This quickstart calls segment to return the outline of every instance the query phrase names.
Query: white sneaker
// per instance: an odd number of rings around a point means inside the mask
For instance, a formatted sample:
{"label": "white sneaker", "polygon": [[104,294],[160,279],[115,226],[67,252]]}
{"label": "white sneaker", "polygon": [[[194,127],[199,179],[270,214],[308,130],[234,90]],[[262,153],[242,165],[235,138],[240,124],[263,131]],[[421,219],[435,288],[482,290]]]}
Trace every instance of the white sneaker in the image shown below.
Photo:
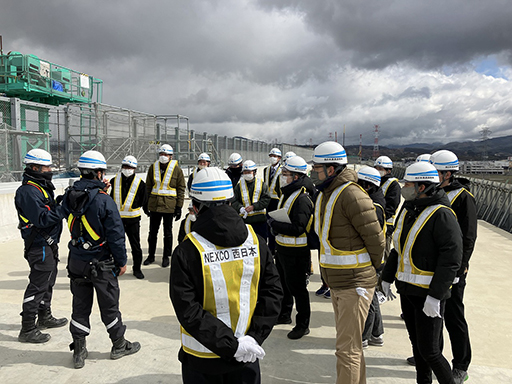
{"label": "white sneaker", "polygon": [[383,346],[384,342],[383,337],[383,335],[381,335],[377,337],[375,337],[372,335],[368,341],[368,344],[374,346]]}

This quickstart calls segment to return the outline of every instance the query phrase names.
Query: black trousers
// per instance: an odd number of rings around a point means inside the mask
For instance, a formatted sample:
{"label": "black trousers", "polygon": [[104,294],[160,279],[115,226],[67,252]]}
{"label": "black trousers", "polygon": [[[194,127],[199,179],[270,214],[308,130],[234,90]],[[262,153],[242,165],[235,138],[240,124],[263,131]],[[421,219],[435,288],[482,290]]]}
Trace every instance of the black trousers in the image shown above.
{"label": "black trousers", "polygon": [[259,360],[255,362],[246,364],[241,368],[228,373],[220,374],[207,374],[196,371],[190,368],[188,365],[182,364],[182,378],[184,384],[260,384],[261,380]]}
{"label": "black trousers", "polygon": [[[268,246],[272,254],[274,254],[276,249],[276,244],[275,237],[271,232],[270,227],[267,226],[268,238]],[[271,200],[267,208],[267,212],[270,212],[276,210],[279,203],[279,199],[271,199]],[[267,213],[267,218],[269,217]]]}
{"label": "black trousers", "polygon": [[[436,376],[439,384],[454,384],[451,368],[449,363],[442,354],[442,341],[443,319],[438,317],[433,318],[428,316],[423,312],[423,308],[425,301],[424,297],[400,294],[402,312],[412,346],[414,356],[416,364],[416,375],[418,384],[428,384],[432,383],[432,370]],[[440,305],[441,316],[443,316],[445,311],[445,301],[443,300]]]}
{"label": "black trousers", "polygon": [[363,332],[363,340],[369,340],[371,336],[377,337],[381,336],[384,332],[383,322],[381,313],[380,309],[380,305],[378,300],[377,291],[375,291],[370,306],[368,316],[366,320],[365,325]]}
{"label": "black trousers", "polygon": [[50,308],[52,296],[57,274],[58,254],[54,254],[50,246],[39,246],[33,245],[29,251],[25,255],[30,266],[29,283],[25,291],[22,308],[22,316],[24,320],[31,320],[35,318],[39,310],[44,310]]}
{"label": "black trousers", "polygon": [[451,297],[446,301],[445,318],[445,324],[448,331],[451,343],[453,358],[452,362],[454,368],[465,371],[467,371],[471,361],[471,349],[468,326],[464,313],[464,305],[463,300],[466,283],[466,273],[460,277],[459,283],[452,286],[451,293]]}
{"label": "black trousers", "polygon": [[150,212],[150,224],[148,240],[148,257],[154,259],[155,255],[158,235],[160,224],[163,218],[164,239],[163,240],[164,244],[163,255],[164,258],[169,258],[172,253],[172,242],[173,238],[172,231],[173,220],[174,214],[172,213]]}
{"label": "black trousers", "polygon": [[294,298],[297,312],[296,319],[296,327],[304,329],[309,327],[311,313],[309,294],[306,282],[306,274],[310,269],[310,250],[306,247],[302,248],[300,247],[294,248],[295,255],[286,255],[280,252],[279,246],[276,255],[276,266],[278,270],[282,284],[284,295],[281,308],[280,317],[286,318],[291,316],[294,300]]}
{"label": "black trousers", "polygon": [[142,262],[143,255],[140,242],[140,218],[130,218],[126,219],[122,219],[124,228],[130,244],[133,261],[133,271],[140,271]]}
{"label": "black trousers", "polygon": [[95,290],[102,320],[104,324],[111,340],[115,341],[124,335],[126,328],[122,321],[121,314],[119,310],[119,297],[120,293],[117,276],[111,271],[102,271],[98,270],[96,277],[91,274],[91,267],[90,263],[76,258],[70,255],[68,261],[68,270],[71,278],[70,287],[73,298],[72,305],[72,313],[70,325],[70,331],[74,339],[85,337],[90,334],[90,322],[89,320],[92,308]]}
{"label": "black trousers", "polygon": [[267,223],[265,222],[259,222],[261,223],[256,223],[250,224],[257,235],[260,235],[266,242],[268,237],[267,232],[268,234],[267,227]]}

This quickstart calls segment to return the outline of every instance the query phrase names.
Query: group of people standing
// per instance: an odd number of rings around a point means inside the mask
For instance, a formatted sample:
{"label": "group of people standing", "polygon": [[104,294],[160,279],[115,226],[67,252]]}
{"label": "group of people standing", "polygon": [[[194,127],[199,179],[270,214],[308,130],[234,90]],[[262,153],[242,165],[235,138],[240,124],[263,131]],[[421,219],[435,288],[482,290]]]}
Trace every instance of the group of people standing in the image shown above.
{"label": "group of people standing", "polygon": [[[145,183],[136,173],[137,159],[127,155],[118,174],[108,182],[104,177],[107,162],[98,151],[86,151],[77,163],[82,177],[56,202],[50,175],[51,155],[34,149],[27,154],[24,180],[16,195],[16,206],[31,272],[23,306],[20,341],[38,343],[50,340],[39,329],[64,326],[68,319],[55,319],[50,312],[51,295],[56,273],[62,219],[67,218],[70,234],[68,267],[73,297],[71,325],[74,366],[81,369],[87,356],[85,337],[89,334],[93,289],[97,292],[102,317],[113,344],[110,358],[115,359],[139,351],[140,343],[126,341],[120,311],[117,278],[126,271],[125,232],[131,244],[134,276],[143,279],[140,225],[141,210],[150,216],[148,256],[143,265],[155,262],[157,236],[162,219],[164,228],[163,268],[171,262],[170,297],[181,326],[182,347],[179,353],[184,383],[237,382],[260,383],[259,360],[266,354],[261,345],[276,324],[291,324],[294,301],[296,309],[295,324],[287,338],[297,340],[310,333],[311,310],[307,285],[311,267],[311,249],[317,249],[324,291],[329,290],[335,318],[336,332],[337,383],[366,383],[363,349],[369,345],[384,345],[378,290],[389,299],[395,298],[391,286],[394,282],[401,297],[402,314],[411,340],[418,383],[432,383],[432,370],[440,383],[462,383],[466,377],[471,355],[463,302],[465,280],[476,237],[476,204],[466,185],[453,177],[458,168],[458,158],[450,151],[435,152],[427,161],[418,161],[406,169],[403,189],[392,175],[393,162],[386,156],[379,157],[373,166],[355,171],[347,168],[347,153],[338,142],[324,142],[315,148],[311,173],[304,158],[273,148],[268,155],[271,163],[258,178],[256,163],[233,152],[226,172],[212,166],[208,154],[200,154],[197,167],[186,182],[169,144],[161,145],[158,159],[149,169]],[[180,227],[179,244],[172,252],[172,221],[180,220],[187,188],[191,203]],[[454,359],[452,368],[442,354],[443,318],[450,334]],[[400,210],[401,196],[405,201]]]}

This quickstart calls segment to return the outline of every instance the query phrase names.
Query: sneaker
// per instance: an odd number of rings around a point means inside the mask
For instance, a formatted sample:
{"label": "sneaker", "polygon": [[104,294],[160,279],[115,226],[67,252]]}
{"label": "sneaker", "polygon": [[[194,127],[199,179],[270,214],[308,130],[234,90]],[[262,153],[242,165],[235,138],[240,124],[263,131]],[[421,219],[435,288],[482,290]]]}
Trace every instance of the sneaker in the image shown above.
{"label": "sneaker", "polygon": [[145,276],[144,275],[139,269],[138,271],[134,271],[133,274],[137,279],[144,279]]}
{"label": "sneaker", "polygon": [[413,366],[417,365],[415,364],[415,360],[414,356],[412,356],[406,359],[406,360],[409,365]]}
{"label": "sneaker", "polygon": [[372,335],[371,334],[369,341],[368,339],[368,344],[374,346],[379,346],[379,347],[383,346],[384,343],[383,336],[381,335],[377,337],[375,337]]}
{"label": "sneaker", "polygon": [[276,325],[289,324],[293,323],[292,322],[292,320],[290,316],[279,316]]}
{"label": "sneaker", "polygon": [[316,296],[323,296],[329,289],[327,285],[322,285],[315,293]]}
{"label": "sneaker", "polygon": [[465,382],[469,377],[466,371],[454,368],[452,372],[455,384],[461,384]]}
{"label": "sneaker", "polygon": [[323,297],[327,299],[331,299],[331,293],[329,288],[323,295]]}
{"label": "sneaker", "polygon": [[287,335],[288,338],[294,340],[302,338],[304,336],[309,334],[310,332],[309,328],[300,328],[294,327]]}
{"label": "sneaker", "polygon": [[369,347],[369,343],[368,340],[363,340],[362,345],[363,349],[367,349]]}

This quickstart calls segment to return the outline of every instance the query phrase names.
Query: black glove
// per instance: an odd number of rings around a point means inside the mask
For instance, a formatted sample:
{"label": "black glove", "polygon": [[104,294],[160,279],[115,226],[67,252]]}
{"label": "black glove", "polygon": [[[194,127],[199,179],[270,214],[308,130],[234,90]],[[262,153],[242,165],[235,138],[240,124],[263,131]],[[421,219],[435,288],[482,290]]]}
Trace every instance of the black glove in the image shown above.
{"label": "black glove", "polygon": [[271,218],[273,217],[268,217],[267,220],[267,224],[269,228],[273,228],[272,227],[273,222],[275,222],[275,219]]}
{"label": "black glove", "polygon": [[65,195],[58,195],[55,200],[56,204],[59,205],[62,203],[64,196]]}
{"label": "black glove", "polygon": [[182,208],[180,207],[176,207],[174,213],[175,217],[175,221],[176,221],[180,220],[182,212]]}
{"label": "black glove", "polygon": [[142,208],[144,212],[148,217],[150,216],[150,212],[149,212],[147,204],[144,204]]}

